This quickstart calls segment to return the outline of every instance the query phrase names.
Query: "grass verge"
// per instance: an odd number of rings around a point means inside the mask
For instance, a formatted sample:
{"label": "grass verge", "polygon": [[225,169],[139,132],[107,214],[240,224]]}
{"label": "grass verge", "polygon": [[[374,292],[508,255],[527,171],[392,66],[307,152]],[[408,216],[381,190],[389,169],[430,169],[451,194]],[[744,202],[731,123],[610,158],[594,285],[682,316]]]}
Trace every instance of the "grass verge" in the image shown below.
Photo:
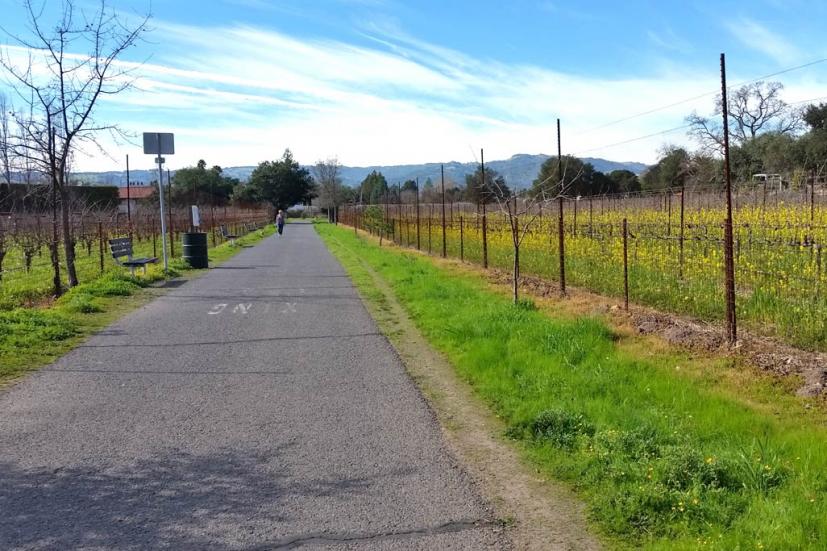
{"label": "grass verge", "polygon": [[[30,371],[50,363],[76,346],[91,334],[108,325],[126,313],[158,296],[159,290],[151,287],[153,283],[184,274],[195,275],[203,270],[192,270],[182,259],[176,259],[170,263],[170,270],[166,275],[159,265],[150,266],[146,275],[131,276],[126,270],[121,268],[110,270],[98,277],[71,289],[51,305],[43,308],[18,308],[7,311],[0,311],[0,386]],[[226,243],[209,250],[210,263],[221,263],[240,251],[243,246],[250,245],[273,233],[273,226],[268,226],[264,230],[253,232],[236,240],[236,246]]]}
{"label": "grass verge", "polygon": [[442,268],[422,256],[379,247],[345,229],[319,224],[317,229],[367,298],[379,301],[362,264],[366,263],[387,281],[420,330],[506,423],[509,436],[544,473],[572,484],[588,505],[592,520],[620,547],[656,549],[822,549],[826,542],[827,436],[822,418],[766,381],[742,392],[732,388],[723,372],[733,369],[723,362],[700,369],[678,369],[688,360],[683,354],[666,350],[650,355],[622,346],[616,334],[599,318],[548,315],[528,300],[515,307],[507,298],[491,290],[482,277]]}

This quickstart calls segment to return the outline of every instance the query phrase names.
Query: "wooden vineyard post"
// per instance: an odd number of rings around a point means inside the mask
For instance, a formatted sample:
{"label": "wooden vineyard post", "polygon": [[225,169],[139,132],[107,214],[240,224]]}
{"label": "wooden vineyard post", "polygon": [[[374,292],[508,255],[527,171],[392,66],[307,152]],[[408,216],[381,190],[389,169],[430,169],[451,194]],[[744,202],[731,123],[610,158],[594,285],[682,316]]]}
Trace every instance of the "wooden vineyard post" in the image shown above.
{"label": "wooden vineyard post", "polygon": [[815,175],[813,174],[812,176],[810,190],[810,221],[812,226],[814,221],[815,207]]}
{"label": "wooden vineyard post", "polygon": [[731,346],[736,344],[737,338],[736,305],[733,244],[732,193],[729,147],[728,108],[726,78],[725,53],[720,55],[722,95],[721,99],[724,140],[724,165],[726,189],[726,217],[724,223],[725,288],[727,328],[728,341]]}
{"label": "wooden vineyard post", "polygon": [[430,255],[432,252],[432,237],[431,237],[433,210],[432,205],[429,205],[429,212],[427,225],[428,235],[428,254]]}
{"label": "wooden vineyard post", "polygon": [[483,256],[483,265],[484,269],[488,269],[488,254],[487,231],[487,219],[486,206],[483,200],[482,209],[482,234]]}
{"label": "wooden vineyard post", "polygon": [[578,202],[579,202],[577,197],[575,197],[573,203],[573,220],[572,233],[572,237],[577,237],[577,220],[578,206]]}
{"label": "wooden vineyard post", "polygon": [[485,191],[486,189],[485,169],[484,160],[484,152],[481,148],[481,188],[480,186],[482,197],[481,201],[482,211],[482,230],[483,262],[483,268],[488,269],[488,255],[487,232],[487,226],[486,203],[487,195]]}
{"label": "wooden vineyard post", "polygon": [[460,258],[463,263],[464,261],[464,226],[463,217],[461,213],[459,217],[460,231]]}
{"label": "wooden vineyard post", "polygon": [[419,191],[418,176],[416,182],[416,187],[415,194],[416,192],[415,203],[415,210],[416,232],[416,247],[418,251],[421,250],[421,229],[420,210],[419,195]]}
{"label": "wooden vineyard post", "polygon": [[442,258],[446,258],[447,254],[446,224],[445,199],[444,172],[444,165],[441,165],[441,191],[442,209],[441,213],[442,233]]}
{"label": "wooden vineyard post", "polygon": [[104,252],[104,237],[102,221],[101,223],[99,220],[98,225],[99,253],[100,273],[103,274],[104,270],[104,261],[105,257]]}
{"label": "wooden vineyard post", "polygon": [[624,275],[624,307],[627,312],[629,309],[629,292],[628,269],[628,233],[627,220],[625,217],[622,222],[623,240],[623,253]]}
{"label": "wooden vineyard post", "polygon": [[684,258],[684,243],[685,221],[685,189],[682,187],[680,202],[680,217],[679,250],[679,279],[683,280]]}
{"label": "wooden vineyard post", "polygon": [[589,234],[590,238],[593,238],[594,234],[593,229],[593,210],[592,197],[593,196],[589,195]]}
{"label": "wooden vineyard post", "polygon": [[562,172],[561,143],[560,119],[557,119],[558,162],[558,176],[560,179],[560,187],[558,201],[559,206],[558,217],[558,241],[560,289],[561,295],[566,295],[565,260],[565,247],[564,224],[563,183]]}

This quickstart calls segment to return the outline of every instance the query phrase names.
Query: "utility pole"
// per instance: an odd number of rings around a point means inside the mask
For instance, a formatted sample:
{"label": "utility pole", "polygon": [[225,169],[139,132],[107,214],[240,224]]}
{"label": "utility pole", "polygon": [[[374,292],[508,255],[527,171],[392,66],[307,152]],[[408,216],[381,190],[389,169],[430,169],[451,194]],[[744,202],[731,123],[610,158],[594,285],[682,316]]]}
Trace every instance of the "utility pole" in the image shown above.
{"label": "utility pole", "polygon": [[161,139],[160,134],[156,134],[158,147],[157,148],[157,157],[156,161],[158,165],[159,179],[158,178],[159,194],[160,217],[161,225],[161,239],[164,270],[166,273],[168,270],[168,257],[166,239],[166,224],[164,214],[164,205],[163,172],[163,159],[161,156]]}

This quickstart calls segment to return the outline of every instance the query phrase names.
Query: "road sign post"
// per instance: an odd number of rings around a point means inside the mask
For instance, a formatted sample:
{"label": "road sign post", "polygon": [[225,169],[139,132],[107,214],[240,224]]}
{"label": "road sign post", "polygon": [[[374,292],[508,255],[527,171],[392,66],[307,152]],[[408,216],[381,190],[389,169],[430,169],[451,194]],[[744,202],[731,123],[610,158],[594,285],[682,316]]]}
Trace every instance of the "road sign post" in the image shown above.
{"label": "road sign post", "polygon": [[171,133],[144,133],[143,138],[144,154],[152,154],[156,155],[156,163],[158,164],[159,178],[158,182],[159,188],[159,199],[161,228],[162,240],[161,238],[164,272],[168,271],[168,258],[166,242],[166,230],[163,179],[163,164],[165,160],[161,155],[170,155],[174,154],[174,135]]}

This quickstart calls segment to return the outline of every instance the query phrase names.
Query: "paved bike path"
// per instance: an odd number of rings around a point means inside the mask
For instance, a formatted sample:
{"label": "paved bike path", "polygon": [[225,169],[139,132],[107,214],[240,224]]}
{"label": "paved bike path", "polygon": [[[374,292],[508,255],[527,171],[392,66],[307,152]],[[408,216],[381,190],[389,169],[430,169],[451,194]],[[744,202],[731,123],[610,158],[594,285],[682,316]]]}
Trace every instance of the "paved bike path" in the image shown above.
{"label": "paved bike path", "polygon": [[311,225],[287,225],[284,238],[272,237],[122,319],[52,365],[38,371],[0,395],[0,549],[481,549],[505,547],[486,507],[443,446],[438,425],[388,342],[381,336],[339,263],[329,254]]}

